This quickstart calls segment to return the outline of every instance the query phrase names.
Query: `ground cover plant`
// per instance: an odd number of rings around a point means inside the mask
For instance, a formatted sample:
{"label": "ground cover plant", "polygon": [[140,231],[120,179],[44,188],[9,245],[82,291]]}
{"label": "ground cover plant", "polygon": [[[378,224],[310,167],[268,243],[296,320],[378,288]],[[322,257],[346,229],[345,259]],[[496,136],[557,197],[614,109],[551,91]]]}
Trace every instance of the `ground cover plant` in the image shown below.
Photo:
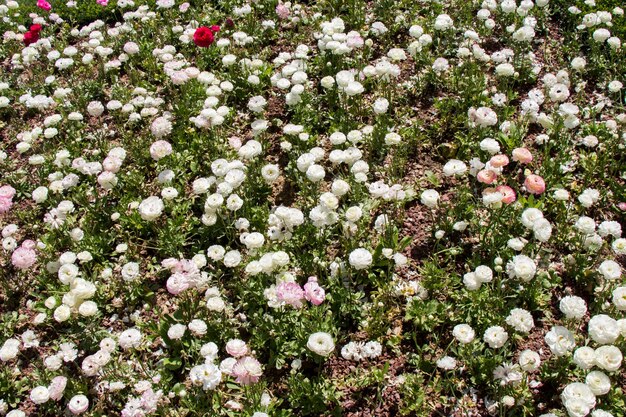
{"label": "ground cover plant", "polygon": [[625,18],[621,0],[381,0],[377,1],[175,0],[0,0],[0,231],[0,416],[254,416],[465,416],[618,417],[626,414],[626,283],[624,279],[626,199]]}

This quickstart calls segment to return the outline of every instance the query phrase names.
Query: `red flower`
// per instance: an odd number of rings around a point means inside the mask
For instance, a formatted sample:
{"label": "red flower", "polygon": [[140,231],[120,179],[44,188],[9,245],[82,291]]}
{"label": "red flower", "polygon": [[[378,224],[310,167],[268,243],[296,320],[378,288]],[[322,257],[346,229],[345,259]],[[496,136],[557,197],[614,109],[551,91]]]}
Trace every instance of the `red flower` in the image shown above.
{"label": "red flower", "polygon": [[209,47],[214,41],[214,35],[210,28],[204,26],[200,26],[194,33],[193,40],[196,45],[200,47]]}
{"label": "red flower", "polygon": [[34,32],[38,34],[42,29],[42,26],[38,24],[32,24],[30,28],[30,32]]}
{"label": "red flower", "polygon": [[220,27],[217,25],[213,25],[209,28],[214,34],[220,31]]}
{"label": "red flower", "polygon": [[24,44],[27,46],[38,41],[39,39],[39,33],[30,31],[24,34],[23,39]]}

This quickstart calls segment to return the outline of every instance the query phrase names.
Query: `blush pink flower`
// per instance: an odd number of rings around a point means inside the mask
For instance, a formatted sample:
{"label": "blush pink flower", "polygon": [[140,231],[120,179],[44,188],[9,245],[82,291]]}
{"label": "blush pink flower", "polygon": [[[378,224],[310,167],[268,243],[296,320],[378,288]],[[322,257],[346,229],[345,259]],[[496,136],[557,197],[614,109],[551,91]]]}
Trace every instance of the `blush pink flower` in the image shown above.
{"label": "blush pink flower", "polygon": [[500,155],[495,155],[490,159],[490,163],[494,168],[498,168],[503,167],[509,164],[509,159],[506,155],[502,154],[498,154]]}
{"label": "blush pink flower", "polygon": [[533,157],[531,153],[528,149],[524,148],[515,148],[512,153],[512,157],[513,161],[519,162],[523,164],[527,164],[533,161]]}
{"label": "blush pink flower", "polygon": [[534,174],[530,174],[525,180],[524,185],[528,192],[538,195],[544,193],[546,186],[545,182],[542,177]]}
{"label": "blush pink flower", "polygon": [[26,248],[22,246],[22,247],[16,249],[12,254],[11,259],[13,266],[21,270],[24,270],[29,268],[35,264],[37,258],[36,253],[33,249]]}
{"label": "blush pink flower", "polygon": [[497,175],[497,173],[491,170],[482,170],[478,172],[477,177],[478,181],[482,183],[488,184],[492,184],[496,179]]}
{"label": "blush pink flower", "polygon": [[321,287],[319,285],[316,277],[309,277],[308,283],[304,285],[304,295],[306,299],[314,305],[318,305],[322,304],[325,299],[326,293],[325,295],[325,290]]}
{"label": "blush pink flower", "polygon": [[228,139],[228,141],[230,146],[235,150],[239,150],[242,146],[242,139],[236,136],[233,136]]}
{"label": "blush pink flower", "polygon": [[0,187],[0,198],[4,198],[11,199],[13,198],[16,192],[16,191],[12,186],[8,185],[5,185]]}
{"label": "blush pink flower", "polygon": [[290,13],[289,9],[282,3],[279,3],[276,7],[275,11],[280,19],[285,19],[289,17]]}
{"label": "blush pink flower", "polygon": [[63,376],[58,376],[53,378],[48,388],[50,397],[51,400],[57,401],[61,399],[67,384],[67,378]]}
{"label": "blush pink flower", "polygon": [[173,273],[168,279],[166,285],[168,291],[173,295],[177,295],[182,292],[189,288],[189,283],[187,278],[185,274],[179,273]]}
{"label": "blush pink flower", "polygon": [[620,210],[625,211],[626,211],[626,202],[621,202],[617,204],[617,206]]}
{"label": "blush pink flower", "polygon": [[496,191],[501,193],[504,197],[501,201],[506,204],[510,204],[516,201],[516,193],[511,187],[503,185],[499,185],[501,186],[496,187]]}
{"label": "blush pink flower", "polygon": [[305,294],[303,290],[297,283],[293,282],[281,282],[277,287],[277,296],[278,300],[290,305],[296,308],[300,308],[303,304],[302,301],[305,297]]}
{"label": "blush pink flower", "polygon": [[0,197],[0,214],[8,212],[11,208],[13,204],[12,200],[8,198]]}
{"label": "blush pink flower", "polygon": [[262,368],[260,362],[254,358],[249,356],[245,356],[236,362],[232,369],[232,375],[236,378],[236,382],[243,385],[247,385],[258,382],[259,379],[262,374]]}
{"label": "blush pink flower", "polygon": [[249,351],[247,344],[243,340],[237,339],[230,339],[226,345],[226,349],[227,353],[236,358],[244,357]]}

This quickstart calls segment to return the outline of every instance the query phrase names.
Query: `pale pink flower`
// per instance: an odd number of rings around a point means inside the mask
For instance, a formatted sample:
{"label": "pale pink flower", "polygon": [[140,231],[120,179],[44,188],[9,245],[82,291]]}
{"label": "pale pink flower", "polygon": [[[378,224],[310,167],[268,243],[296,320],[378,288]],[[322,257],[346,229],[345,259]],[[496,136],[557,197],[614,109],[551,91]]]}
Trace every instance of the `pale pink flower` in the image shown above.
{"label": "pale pink flower", "polygon": [[22,247],[16,249],[12,254],[11,259],[13,266],[19,269],[24,270],[29,268],[35,264],[36,260],[36,254],[34,250],[26,248],[22,246]]}
{"label": "pale pink flower", "polygon": [[290,14],[289,8],[286,7],[283,3],[279,3],[276,7],[276,12],[279,18],[284,19],[288,18]]}
{"label": "pale pink flower", "polygon": [[304,285],[304,294],[306,299],[310,302],[315,305],[320,305],[325,299],[326,293],[325,295],[325,290],[321,287],[319,285],[316,277],[309,277],[308,283]]}
{"label": "pale pink flower", "polygon": [[496,180],[497,174],[497,173],[491,170],[487,170],[483,169],[484,170],[479,171],[477,175],[477,178],[479,182],[487,184],[491,184]]}
{"label": "pale pink flower", "polygon": [[48,388],[50,397],[51,400],[57,401],[61,399],[67,384],[67,378],[63,376],[58,376],[53,378]]}
{"label": "pale pink flower", "polygon": [[528,149],[524,148],[517,148],[513,150],[512,155],[512,159],[523,164],[527,164],[533,161],[533,157],[531,153]]}
{"label": "pale pink flower", "polygon": [[290,305],[296,308],[300,308],[303,304],[302,301],[305,297],[305,293],[302,289],[297,283],[293,282],[281,282],[276,288],[278,300]]}
{"label": "pale pink flower", "polygon": [[12,200],[8,198],[0,197],[0,214],[8,212],[11,208],[13,204]]}
{"label": "pale pink flower", "polygon": [[35,249],[36,247],[36,242],[32,240],[28,239],[26,240],[24,240],[21,245],[23,248],[30,249]]}
{"label": "pale pink flower", "polygon": [[501,201],[506,204],[510,204],[516,201],[516,194],[514,190],[510,187],[505,185],[501,185],[496,187],[496,191],[501,193],[504,197]]}
{"label": "pale pink flower", "polygon": [[262,368],[260,362],[254,358],[249,356],[247,356],[238,360],[236,364],[232,367],[232,375],[236,378],[236,382],[244,385],[248,385],[252,383],[256,383],[259,379],[262,374]]}
{"label": "pale pink flower", "polygon": [[506,155],[502,154],[498,154],[500,155],[495,155],[491,158],[490,163],[494,168],[498,168],[503,167],[509,164],[509,159]]}
{"label": "pale pink flower", "polygon": [[239,150],[242,146],[242,142],[241,138],[234,136],[230,137],[229,137],[228,141],[230,146],[235,150]]}
{"label": "pale pink flower", "polygon": [[5,185],[0,187],[0,198],[3,198],[12,199],[16,192],[16,191],[12,186],[8,185]]}
{"label": "pale pink flower", "polygon": [[232,339],[227,342],[226,347],[227,353],[236,358],[242,357],[242,356],[246,355],[249,351],[247,344],[243,340],[237,339]]}
{"label": "pale pink flower", "polygon": [[166,285],[168,291],[173,295],[177,295],[182,292],[189,288],[189,283],[187,278],[184,274],[180,273],[173,273],[168,279]]}
{"label": "pale pink flower", "polygon": [[545,182],[542,177],[534,174],[530,174],[525,180],[524,185],[528,192],[538,195],[544,193],[546,186]]}

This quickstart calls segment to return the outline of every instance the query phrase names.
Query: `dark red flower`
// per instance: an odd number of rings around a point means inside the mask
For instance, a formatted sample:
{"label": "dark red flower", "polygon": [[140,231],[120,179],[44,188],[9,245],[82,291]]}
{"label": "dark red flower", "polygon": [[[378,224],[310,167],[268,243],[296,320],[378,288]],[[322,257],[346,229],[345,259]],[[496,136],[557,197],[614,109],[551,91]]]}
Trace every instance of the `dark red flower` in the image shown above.
{"label": "dark red flower", "polygon": [[35,32],[29,31],[24,34],[23,39],[24,44],[27,46],[38,41],[39,40],[39,36],[38,32]]}
{"label": "dark red flower", "polygon": [[196,45],[200,47],[209,47],[214,41],[214,35],[210,28],[204,26],[200,26],[194,33],[193,40]]}
{"label": "dark red flower", "polygon": [[229,28],[233,28],[234,26],[234,21],[230,18],[226,18],[225,22],[225,26]]}
{"label": "dark red flower", "polygon": [[30,32],[34,32],[38,34],[42,29],[42,26],[39,24],[32,24],[30,28]]}
{"label": "dark red flower", "polygon": [[217,25],[213,25],[209,28],[214,34],[220,31],[220,27]]}

